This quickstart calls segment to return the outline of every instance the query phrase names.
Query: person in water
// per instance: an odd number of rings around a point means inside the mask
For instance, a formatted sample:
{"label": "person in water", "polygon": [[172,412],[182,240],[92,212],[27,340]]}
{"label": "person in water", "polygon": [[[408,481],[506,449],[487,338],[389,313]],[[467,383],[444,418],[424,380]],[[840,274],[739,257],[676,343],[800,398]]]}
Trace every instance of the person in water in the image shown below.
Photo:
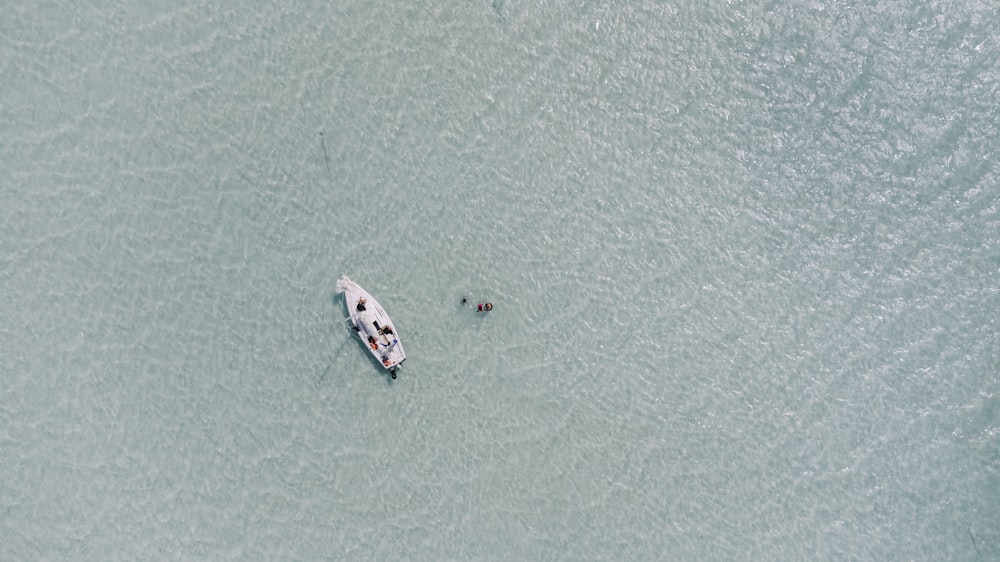
{"label": "person in water", "polygon": [[[477,303],[477,312],[485,312],[492,311],[493,307],[492,303],[486,302],[488,303]],[[467,297],[463,296],[461,302],[464,307],[470,304]]]}

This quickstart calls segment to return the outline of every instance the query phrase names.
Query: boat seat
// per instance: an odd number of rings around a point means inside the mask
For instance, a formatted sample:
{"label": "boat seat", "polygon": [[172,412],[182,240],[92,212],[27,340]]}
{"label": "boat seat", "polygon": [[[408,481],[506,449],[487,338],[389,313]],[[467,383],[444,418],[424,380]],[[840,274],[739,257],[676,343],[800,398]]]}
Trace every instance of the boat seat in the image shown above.
{"label": "boat seat", "polygon": [[377,330],[373,324],[373,320],[370,314],[366,312],[359,315],[359,322],[362,328],[366,335],[375,337],[377,339],[380,335]]}

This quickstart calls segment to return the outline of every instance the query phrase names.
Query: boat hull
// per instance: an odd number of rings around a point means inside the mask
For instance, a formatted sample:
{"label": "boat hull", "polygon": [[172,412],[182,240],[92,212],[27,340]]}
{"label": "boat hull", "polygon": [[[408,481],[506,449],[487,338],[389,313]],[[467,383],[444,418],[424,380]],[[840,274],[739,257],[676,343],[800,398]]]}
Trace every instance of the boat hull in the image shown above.
{"label": "boat hull", "polygon": [[403,345],[392,321],[379,302],[368,292],[345,276],[342,276],[337,282],[337,291],[343,294],[351,326],[362,344],[375,359],[380,364],[395,377],[396,371],[406,358]]}

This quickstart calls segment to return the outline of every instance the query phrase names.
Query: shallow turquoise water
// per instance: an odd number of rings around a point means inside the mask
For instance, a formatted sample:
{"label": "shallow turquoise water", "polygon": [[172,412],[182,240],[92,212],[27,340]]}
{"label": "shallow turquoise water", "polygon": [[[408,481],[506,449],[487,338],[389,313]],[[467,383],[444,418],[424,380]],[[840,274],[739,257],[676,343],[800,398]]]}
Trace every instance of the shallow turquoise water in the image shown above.
{"label": "shallow turquoise water", "polygon": [[[985,560],[1000,557],[1000,411],[998,135],[998,8],[986,3],[906,2],[783,5],[764,3],[484,2],[444,3],[192,3],[182,7],[19,3],[0,26],[0,346],[0,559],[753,560]],[[379,372],[347,330],[333,281],[343,273],[373,292],[392,315],[410,357],[396,382]],[[497,304],[485,318],[458,304],[463,295]]]}

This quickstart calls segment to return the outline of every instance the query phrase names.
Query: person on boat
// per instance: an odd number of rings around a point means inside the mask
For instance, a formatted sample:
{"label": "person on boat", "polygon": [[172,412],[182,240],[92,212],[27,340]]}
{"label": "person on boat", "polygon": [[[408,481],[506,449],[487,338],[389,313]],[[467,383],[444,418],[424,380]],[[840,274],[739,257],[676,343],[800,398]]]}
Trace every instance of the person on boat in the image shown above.
{"label": "person on boat", "polygon": [[392,325],[386,325],[379,330],[379,333],[385,335],[390,335],[394,334],[393,330],[391,326]]}
{"label": "person on boat", "polygon": [[358,300],[357,307],[357,311],[361,312],[366,310],[365,304],[367,301],[367,299],[363,297]]}
{"label": "person on boat", "polygon": [[378,342],[375,337],[369,335],[368,340],[370,346],[373,350],[377,350],[378,348]]}

